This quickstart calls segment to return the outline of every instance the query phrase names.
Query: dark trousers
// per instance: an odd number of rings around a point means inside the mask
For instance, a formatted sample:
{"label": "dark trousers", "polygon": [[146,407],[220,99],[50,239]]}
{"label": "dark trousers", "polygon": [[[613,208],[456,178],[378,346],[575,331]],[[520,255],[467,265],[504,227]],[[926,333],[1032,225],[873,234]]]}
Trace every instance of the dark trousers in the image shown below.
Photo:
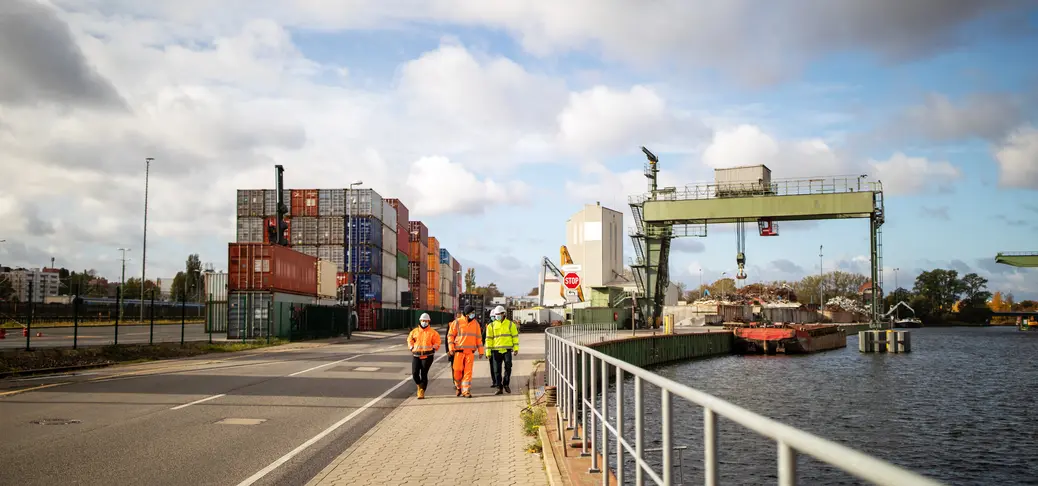
{"label": "dark trousers", "polygon": [[492,380],[494,385],[500,387],[510,386],[510,379],[512,372],[512,352],[502,352],[492,351],[490,359],[491,372]]}
{"label": "dark trousers", "polygon": [[426,388],[428,384],[428,375],[431,365],[435,357],[430,355],[424,359],[421,359],[413,356],[412,367],[413,378],[415,383],[423,388]]}

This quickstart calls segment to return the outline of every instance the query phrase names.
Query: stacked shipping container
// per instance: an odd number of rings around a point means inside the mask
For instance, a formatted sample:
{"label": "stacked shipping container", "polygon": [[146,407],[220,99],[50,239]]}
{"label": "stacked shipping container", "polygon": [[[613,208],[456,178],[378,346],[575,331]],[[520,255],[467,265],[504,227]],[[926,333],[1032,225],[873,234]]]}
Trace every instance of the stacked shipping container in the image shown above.
{"label": "stacked shipping container", "polygon": [[[456,307],[456,292],[454,288],[459,286],[455,260],[451,257],[445,262],[441,260],[438,239],[430,238],[428,228],[420,221],[410,221],[409,209],[398,199],[384,199],[373,189],[307,189],[284,191],[286,238],[293,253],[314,263],[313,274],[318,272],[316,260],[326,261],[335,266],[336,279],[324,278],[330,266],[323,266],[321,276],[313,275],[312,290],[304,294],[313,295],[330,293],[331,281],[356,283],[359,316],[374,315],[373,309],[381,307],[409,307],[437,310],[442,306],[451,309]],[[276,228],[276,190],[239,190],[237,210],[237,243],[259,244],[255,248],[270,248],[270,228]],[[372,328],[363,317],[360,323],[360,329]],[[283,247],[273,250],[237,250],[242,251],[279,252]],[[243,277],[271,280],[272,276],[251,276]],[[348,254],[347,245],[353,250]],[[304,296],[298,292],[291,295]]]}

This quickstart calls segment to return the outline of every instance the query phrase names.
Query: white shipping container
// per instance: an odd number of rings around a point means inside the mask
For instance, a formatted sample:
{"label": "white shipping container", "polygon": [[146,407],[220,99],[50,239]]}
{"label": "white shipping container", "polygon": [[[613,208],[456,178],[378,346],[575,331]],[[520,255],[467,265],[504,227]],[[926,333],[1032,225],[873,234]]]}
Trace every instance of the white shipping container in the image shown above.
{"label": "white shipping container", "polygon": [[389,203],[383,200],[383,211],[382,213],[383,217],[382,219],[384,224],[394,229],[397,227],[398,221],[396,209],[392,207]]}
{"label": "white shipping container", "polygon": [[389,254],[391,253],[382,252],[382,275],[393,277],[395,280],[397,273],[397,264],[396,253]]}
{"label": "white shipping container", "polygon": [[[264,216],[268,217],[272,217],[276,216],[276,190],[269,189],[264,191]],[[283,190],[283,203],[285,206],[286,214],[290,214],[291,198],[291,190]]]}
{"label": "white shipping container", "polygon": [[318,245],[345,245],[345,218],[340,216],[327,216],[318,218]]}
{"label": "white shipping container", "polygon": [[382,220],[384,209],[384,201],[380,195],[372,189],[355,189],[346,191],[350,202],[348,214],[354,216],[374,216],[377,220]]}
{"label": "white shipping container", "polygon": [[228,273],[205,273],[204,282],[205,301],[220,302],[226,302],[228,297]]}
{"label": "white shipping container", "polygon": [[343,189],[318,189],[318,216],[337,216],[341,217],[345,215],[345,209],[346,191]]}
{"label": "white shipping container", "polygon": [[263,217],[243,217],[237,219],[237,227],[236,242],[241,243],[262,243],[265,229]]}
{"label": "white shipping container", "polygon": [[345,272],[345,247],[342,245],[326,245],[318,247],[318,253],[317,257],[322,260],[327,260],[335,264],[338,272]]}
{"label": "white shipping container", "polygon": [[383,250],[394,255],[398,252],[396,225],[383,224],[383,229],[382,242]]}
{"label": "white shipping container", "polygon": [[318,259],[317,264],[317,293],[318,297],[323,297],[332,298],[336,297],[337,291],[337,282],[336,277],[337,271],[337,267],[335,263],[331,261]]}
{"label": "white shipping container", "polygon": [[314,246],[318,245],[318,237],[319,231],[318,218],[314,217],[295,217],[291,219],[290,238],[292,245],[303,245]]}
{"label": "white shipping container", "polygon": [[397,278],[394,276],[382,276],[382,303],[392,303],[394,304],[399,302],[399,294],[397,282]]}
{"label": "white shipping container", "polygon": [[398,292],[405,292],[409,291],[409,282],[407,278],[397,277],[397,286]]}
{"label": "white shipping container", "polygon": [[292,246],[291,248],[296,251],[318,259],[318,246],[302,245],[300,246]]}

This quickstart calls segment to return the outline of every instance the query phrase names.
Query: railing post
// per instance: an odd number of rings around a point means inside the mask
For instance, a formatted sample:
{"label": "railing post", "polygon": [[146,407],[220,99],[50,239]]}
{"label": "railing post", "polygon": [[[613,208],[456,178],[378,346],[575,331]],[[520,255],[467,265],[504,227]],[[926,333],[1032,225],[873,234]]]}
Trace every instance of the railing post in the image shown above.
{"label": "railing post", "polygon": [[608,486],[609,472],[609,432],[607,427],[608,419],[608,395],[609,365],[605,360],[601,360],[601,367],[602,392],[601,409],[602,441],[601,449],[602,453],[602,484]]}
{"label": "railing post", "polygon": [[616,367],[616,428],[617,432],[616,455],[616,469],[617,485],[623,485],[625,480],[624,475],[623,438],[623,386],[624,372],[620,367]]}
{"label": "railing post", "polygon": [[581,456],[584,457],[590,456],[587,445],[588,441],[588,422],[587,418],[588,412],[587,404],[588,396],[587,392],[589,385],[587,364],[589,356],[585,353],[581,353],[581,369],[580,373],[581,379],[580,385],[581,389],[580,405],[581,409]]}
{"label": "railing post", "polygon": [[717,471],[718,467],[717,448],[718,435],[717,426],[716,415],[710,408],[704,408],[704,447],[705,455],[704,459],[705,475],[705,486],[717,486],[718,476]]}
{"label": "railing post", "polygon": [[568,362],[568,367],[569,371],[568,376],[570,383],[569,388],[570,398],[568,402],[570,410],[570,419],[568,429],[573,429],[573,439],[577,439],[576,415],[577,413],[577,390],[576,369],[577,349],[571,344],[567,345],[570,350]]}
{"label": "railing post", "polygon": [[779,486],[796,486],[796,451],[783,442],[778,442],[778,448]]}
{"label": "railing post", "polygon": [[672,430],[671,426],[672,402],[670,390],[662,389],[661,404],[662,438],[663,470],[662,478],[665,485],[669,485],[673,484],[672,444]]}
{"label": "railing post", "polygon": [[597,398],[597,383],[596,358],[590,356],[590,369],[591,375],[590,380],[590,402],[589,413],[591,417],[591,424],[590,428],[591,434],[591,452],[592,464],[589,473],[597,473],[601,471],[598,466],[597,441],[598,430],[597,423],[597,419],[594,412]]}
{"label": "railing post", "polygon": [[557,357],[559,361],[560,377],[559,387],[557,390],[557,394],[559,401],[559,408],[561,412],[561,416],[563,420],[562,427],[566,429],[568,425],[569,401],[569,391],[567,385],[568,374],[567,365],[568,346],[565,341],[559,341],[559,352]]}
{"label": "railing post", "polygon": [[[636,459],[642,460],[644,452],[643,419],[644,412],[643,405],[643,385],[641,377],[635,376],[634,398],[635,402],[635,433],[636,435],[635,442]],[[640,465],[636,465],[636,471],[635,475],[636,481],[636,486],[644,486],[644,472]]]}

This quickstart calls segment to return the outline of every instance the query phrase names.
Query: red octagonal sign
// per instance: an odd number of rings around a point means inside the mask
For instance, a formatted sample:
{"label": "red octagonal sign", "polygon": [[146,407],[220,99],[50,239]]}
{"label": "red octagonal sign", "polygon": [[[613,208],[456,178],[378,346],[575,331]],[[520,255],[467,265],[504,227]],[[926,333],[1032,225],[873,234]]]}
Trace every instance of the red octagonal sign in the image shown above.
{"label": "red octagonal sign", "polygon": [[580,277],[576,273],[570,272],[564,276],[564,285],[569,289],[576,289],[580,284]]}

